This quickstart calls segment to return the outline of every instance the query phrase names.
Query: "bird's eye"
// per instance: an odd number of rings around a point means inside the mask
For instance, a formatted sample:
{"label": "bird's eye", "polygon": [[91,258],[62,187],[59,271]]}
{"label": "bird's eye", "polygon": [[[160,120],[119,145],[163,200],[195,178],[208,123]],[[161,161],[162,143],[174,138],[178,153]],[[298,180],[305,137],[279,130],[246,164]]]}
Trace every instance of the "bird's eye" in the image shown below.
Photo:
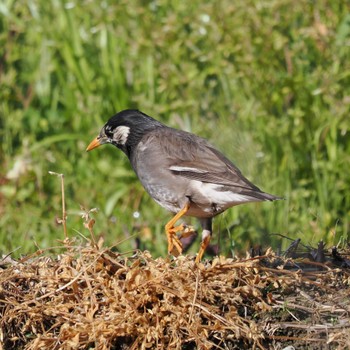
{"label": "bird's eye", "polygon": [[113,133],[114,133],[113,131],[115,130],[112,130],[111,126],[107,125],[108,126],[105,126],[104,130],[103,130],[106,137],[110,139],[113,138]]}

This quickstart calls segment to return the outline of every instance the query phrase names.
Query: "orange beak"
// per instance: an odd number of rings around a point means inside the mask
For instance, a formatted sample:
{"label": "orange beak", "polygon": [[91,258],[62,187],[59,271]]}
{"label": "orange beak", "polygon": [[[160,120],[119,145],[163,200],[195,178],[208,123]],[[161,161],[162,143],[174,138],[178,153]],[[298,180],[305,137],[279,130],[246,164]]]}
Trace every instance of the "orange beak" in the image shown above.
{"label": "orange beak", "polygon": [[101,143],[99,138],[97,136],[88,146],[86,149],[86,151],[90,151],[102,145],[102,143]]}

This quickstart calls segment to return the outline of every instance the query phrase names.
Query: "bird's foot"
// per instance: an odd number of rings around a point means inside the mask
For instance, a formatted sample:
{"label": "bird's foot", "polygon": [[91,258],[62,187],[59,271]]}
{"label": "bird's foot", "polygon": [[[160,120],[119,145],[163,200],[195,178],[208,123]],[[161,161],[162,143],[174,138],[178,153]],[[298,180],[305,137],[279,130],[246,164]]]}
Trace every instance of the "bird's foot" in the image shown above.
{"label": "bird's foot", "polygon": [[182,231],[179,236],[179,239],[186,238],[196,233],[196,231],[193,226],[188,225],[184,224],[181,224],[182,228],[181,232]]}
{"label": "bird's foot", "polygon": [[[183,208],[165,225],[165,230],[167,235],[168,241],[168,253],[176,256],[182,253],[183,247],[182,249],[182,244],[180,240],[177,236],[176,233],[180,231],[184,231],[185,227],[182,223],[181,225],[175,226],[175,224],[182,216],[186,214],[190,207],[190,201],[188,200]],[[173,250],[176,250],[174,254]]]}
{"label": "bird's foot", "polygon": [[167,230],[168,244],[168,253],[175,256],[182,254],[182,250],[183,250],[181,241],[180,240],[177,236],[176,233],[175,228]]}
{"label": "bird's foot", "polygon": [[[168,241],[168,253],[177,256],[181,254],[183,250],[183,246],[181,240],[182,238],[186,238],[190,236],[196,232],[194,228],[191,226],[185,224],[181,224],[179,225],[171,228],[167,228],[166,233],[167,233]],[[179,236],[177,236],[176,232],[180,232]]]}

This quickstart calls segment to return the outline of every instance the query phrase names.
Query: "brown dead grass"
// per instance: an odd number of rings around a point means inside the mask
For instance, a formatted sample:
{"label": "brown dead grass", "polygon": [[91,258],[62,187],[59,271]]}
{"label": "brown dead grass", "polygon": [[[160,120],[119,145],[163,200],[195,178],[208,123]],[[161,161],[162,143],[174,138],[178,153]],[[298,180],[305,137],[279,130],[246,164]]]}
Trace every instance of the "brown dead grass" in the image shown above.
{"label": "brown dead grass", "polygon": [[350,347],[350,274],[348,269],[321,264],[310,264],[312,268],[300,269],[294,262],[277,257],[269,250],[264,256],[242,259],[229,259],[221,257],[196,266],[192,257],[181,256],[174,260],[160,258],[154,259],[146,252],[139,252],[129,258],[91,243],[84,246],[74,246],[74,241],[66,241],[62,254],[46,256],[40,255],[17,261],[5,257],[0,263],[0,349],[255,349],[282,349],[288,345],[301,349],[345,349]]}

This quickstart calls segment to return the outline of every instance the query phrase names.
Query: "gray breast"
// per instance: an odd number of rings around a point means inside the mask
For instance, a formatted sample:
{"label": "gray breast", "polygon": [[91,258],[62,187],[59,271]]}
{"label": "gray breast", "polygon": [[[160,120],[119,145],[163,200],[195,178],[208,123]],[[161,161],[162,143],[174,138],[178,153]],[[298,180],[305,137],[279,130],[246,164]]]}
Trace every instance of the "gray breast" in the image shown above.
{"label": "gray breast", "polygon": [[179,211],[184,206],[187,198],[185,196],[187,180],[176,179],[169,169],[169,164],[158,143],[152,136],[145,141],[139,143],[134,154],[131,162],[138,177],[145,189],[154,200],[163,207],[168,210],[175,213]]}

